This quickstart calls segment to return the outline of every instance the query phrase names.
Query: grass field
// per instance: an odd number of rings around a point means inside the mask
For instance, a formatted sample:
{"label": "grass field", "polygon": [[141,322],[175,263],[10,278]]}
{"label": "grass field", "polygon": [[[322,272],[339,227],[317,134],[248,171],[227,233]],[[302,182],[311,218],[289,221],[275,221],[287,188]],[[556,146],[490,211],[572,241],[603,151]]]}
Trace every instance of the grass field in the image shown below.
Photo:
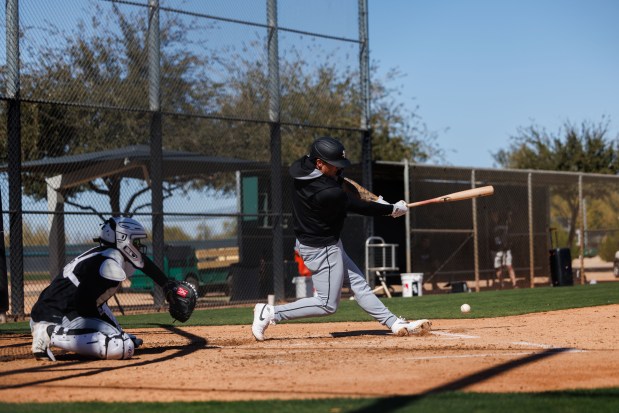
{"label": "grass field", "polygon": [[308,413],[313,412],[336,413],[388,413],[423,412],[442,413],[465,412],[493,412],[528,413],[532,412],[557,413],[583,412],[612,413],[619,411],[619,389],[602,389],[604,390],[559,392],[504,394],[483,394],[456,392],[450,392],[420,397],[397,397],[381,399],[332,399],[293,401],[255,401],[239,402],[145,403],[116,404],[94,403],[20,404],[0,404],[0,412],[25,413],[67,413],[71,412],[106,413],[201,413],[205,412],[228,413],[255,413],[259,412],[278,413]]}
{"label": "grass field", "polygon": [[[447,412],[461,411],[490,412],[500,411],[521,412],[539,411],[550,412],[578,412],[582,411],[619,412],[619,388],[604,389],[536,393],[490,394],[451,392],[421,396],[381,398],[309,400],[301,401],[259,401],[245,402],[143,403],[109,404],[100,403],[8,404],[0,403],[0,412],[107,412],[262,412],[388,412],[406,412],[410,411]],[[450,319],[461,318],[498,317],[548,311],[613,304],[619,304],[619,283],[600,283],[593,285],[553,288],[522,289],[490,292],[435,295],[410,298],[394,298],[386,301],[390,309],[396,314],[411,318]],[[191,320],[183,325],[229,325],[250,324],[252,319],[251,307],[196,311]],[[352,301],[343,301],[337,313],[327,318],[301,320],[305,323],[335,321],[365,321],[372,320]],[[160,313],[119,317],[120,323],[128,329],[155,326],[169,322],[169,314]],[[29,332],[27,322],[0,325],[0,334]],[[471,305],[473,311],[463,315],[458,308],[465,302]]]}
{"label": "grass field", "polygon": [[[619,304],[619,282],[555,288],[550,287],[469,293],[430,295],[419,297],[382,299],[396,315],[410,318],[449,319],[458,318],[477,318],[498,317],[556,310],[614,304]],[[243,308],[232,308],[197,310],[189,321],[181,325],[194,326],[233,325],[248,324],[252,322],[251,306]],[[292,321],[301,323],[355,321],[369,321],[373,320],[353,301],[343,300],[337,312],[326,318],[314,318]],[[169,323],[170,317],[164,312],[160,313],[118,316],[119,323],[126,328],[144,328]],[[23,333],[29,332],[28,321],[15,323],[0,324],[0,332]],[[466,302],[471,305],[472,311],[467,314],[460,313],[460,305]]]}

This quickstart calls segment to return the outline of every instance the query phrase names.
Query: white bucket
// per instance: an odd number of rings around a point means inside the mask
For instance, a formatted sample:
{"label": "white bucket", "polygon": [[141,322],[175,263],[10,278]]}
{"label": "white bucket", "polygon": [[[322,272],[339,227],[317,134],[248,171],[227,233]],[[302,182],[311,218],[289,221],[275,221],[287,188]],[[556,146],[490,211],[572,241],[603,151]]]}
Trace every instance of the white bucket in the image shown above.
{"label": "white bucket", "polygon": [[302,276],[304,277],[294,277],[292,281],[296,286],[296,298],[302,298],[311,297],[313,294],[313,286],[312,277]]}
{"label": "white bucket", "polygon": [[401,273],[402,287],[402,296],[405,297],[422,296],[423,273]]}

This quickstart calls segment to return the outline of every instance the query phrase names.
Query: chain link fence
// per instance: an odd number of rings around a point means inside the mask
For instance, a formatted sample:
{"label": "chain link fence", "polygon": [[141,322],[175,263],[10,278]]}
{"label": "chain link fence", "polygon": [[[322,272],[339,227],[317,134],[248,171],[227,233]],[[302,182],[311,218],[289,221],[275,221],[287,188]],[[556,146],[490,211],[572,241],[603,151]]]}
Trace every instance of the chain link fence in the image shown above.
{"label": "chain link fence", "polygon": [[[429,199],[472,188],[492,185],[495,191],[492,196],[466,201],[427,205],[411,209],[409,216],[410,221],[405,224],[391,220],[375,221],[375,233],[391,243],[396,243],[402,251],[399,255],[398,273],[424,273],[425,290],[429,292],[458,291],[462,283],[466,283],[466,290],[513,288],[504,262],[495,263],[497,252],[507,250],[511,252],[517,287],[554,286],[578,284],[597,279],[612,280],[616,275],[615,254],[619,248],[618,227],[619,177],[608,175],[526,170],[507,170],[411,165],[405,163],[379,162],[374,167],[374,189],[388,200],[399,200],[403,192],[410,201]],[[496,248],[497,229],[499,229],[503,247]]]}
{"label": "chain link fence", "polygon": [[[520,287],[551,283],[548,259],[550,228],[555,228],[556,245],[570,248],[574,256],[598,255],[598,250],[615,248],[617,182],[614,177],[370,163],[369,136],[369,80],[366,1],[349,0],[301,2],[292,0],[183,2],[161,1],[61,0],[48,7],[35,0],[8,0],[0,13],[0,75],[2,82],[0,136],[0,182],[8,277],[0,282],[0,309],[19,319],[28,315],[39,294],[70,260],[93,245],[103,219],[113,215],[130,215],[142,222],[149,232],[149,253],[171,278],[190,280],[200,291],[199,307],[253,303],[273,293],[278,300],[295,299],[298,270],[293,249],[291,185],[286,166],[303,154],[314,139],[327,133],[343,141],[355,165],[348,174],[393,202],[404,197],[412,201],[491,183],[497,188],[493,198],[417,208],[405,219],[349,217],[343,237],[349,255],[362,267],[367,256],[363,240],[374,234],[398,245],[397,272],[424,272],[427,292],[440,292],[449,284],[465,280],[474,288],[490,288],[495,275],[488,245],[489,211],[499,210],[509,222],[509,237]],[[160,310],[163,299],[148,277],[138,273],[124,283],[109,305],[124,312]]]}
{"label": "chain link fence", "polygon": [[[220,305],[257,299],[270,290],[281,300],[290,296],[293,253],[290,246],[289,207],[281,166],[304,154],[313,139],[327,133],[340,137],[359,160],[368,99],[361,82],[367,82],[367,2],[354,0],[314,2],[310,5],[291,0],[184,2],[161,0],[112,1],[108,0],[62,0],[51,8],[33,0],[8,0],[1,12],[0,76],[5,86],[0,92],[4,122],[0,123],[2,167],[2,204],[8,274],[1,283],[1,310],[20,318],[28,314],[40,292],[68,261],[92,246],[102,221],[112,215],[129,215],[141,221],[150,233],[149,255],[171,277],[194,282],[201,292],[200,306]],[[162,291],[140,273],[124,283],[112,304],[125,311],[160,308],[163,303]],[[258,182],[256,173],[270,178]]]}

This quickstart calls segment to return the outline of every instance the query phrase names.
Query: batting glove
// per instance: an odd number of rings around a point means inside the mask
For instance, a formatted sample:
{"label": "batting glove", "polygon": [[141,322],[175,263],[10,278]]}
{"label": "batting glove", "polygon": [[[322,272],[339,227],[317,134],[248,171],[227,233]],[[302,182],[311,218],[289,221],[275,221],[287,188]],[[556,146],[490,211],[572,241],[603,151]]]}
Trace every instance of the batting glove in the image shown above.
{"label": "batting glove", "polygon": [[394,204],[393,205],[393,211],[390,215],[394,218],[397,218],[406,214],[408,210],[408,206],[406,202],[403,200],[401,200]]}
{"label": "batting glove", "polygon": [[377,200],[375,202],[382,204],[389,205],[391,204],[387,202],[382,198],[384,197],[380,196],[379,196]]}

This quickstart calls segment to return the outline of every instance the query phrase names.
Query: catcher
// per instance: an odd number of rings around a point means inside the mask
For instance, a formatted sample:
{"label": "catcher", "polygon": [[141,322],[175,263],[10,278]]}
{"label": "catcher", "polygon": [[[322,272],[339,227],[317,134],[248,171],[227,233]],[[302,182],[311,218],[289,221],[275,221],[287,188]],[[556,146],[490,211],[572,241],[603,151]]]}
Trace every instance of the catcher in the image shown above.
{"label": "catcher", "polygon": [[42,293],[32,309],[30,325],[33,338],[32,351],[37,359],[56,360],[49,347],[56,347],[82,355],[103,359],[130,359],[141,344],[142,340],[131,334],[124,332],[107,304],[107,300],[112,297],[122,282],[137,269],[141,270],[163,288],[171,316],[182,322],[189,320],[197,300],[197,294],[192,284],[171,280],[146,256],[146,248],[140,241],[148,236],[143,226],[135,219],[114,217],[104,222],[99,237],[95,239],[100,245],[85,252],[73,259]]}

